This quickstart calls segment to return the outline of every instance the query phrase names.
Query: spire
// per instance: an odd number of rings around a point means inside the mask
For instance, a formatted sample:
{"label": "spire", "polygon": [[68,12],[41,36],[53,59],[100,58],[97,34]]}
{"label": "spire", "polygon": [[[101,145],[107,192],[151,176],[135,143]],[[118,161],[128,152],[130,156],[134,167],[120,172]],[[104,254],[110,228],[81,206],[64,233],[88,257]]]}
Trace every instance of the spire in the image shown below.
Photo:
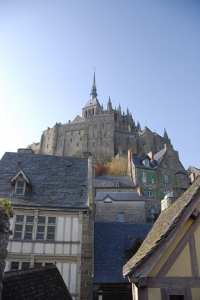
{"label": "spire", "polygon": [[93,83],[91,90],[90,99],[98,98],[97,97],[97,92],[95,78],[95,69],[97,68],[94,68],[94,72]]}
{"label": "spire", "polygon": [[164,137],[167,141],[169,138],[165,128],[164,129]]}
{"label": "spire", "polygon": [[112,105],[111,100],[109,95],[107,107],[108,112],[109,111],[113,110],[112,109]]}

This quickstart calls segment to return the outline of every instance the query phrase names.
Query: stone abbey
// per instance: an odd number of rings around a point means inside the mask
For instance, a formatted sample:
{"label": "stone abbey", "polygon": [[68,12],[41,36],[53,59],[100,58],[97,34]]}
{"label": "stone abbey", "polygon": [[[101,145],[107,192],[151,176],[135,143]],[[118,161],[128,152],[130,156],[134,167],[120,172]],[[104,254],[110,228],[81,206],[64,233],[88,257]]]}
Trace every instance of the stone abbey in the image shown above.
{"label": "stone abbey", "polygon": [[53,128],[48,128],[43,132],[39,143],[34,143],[29,146],[35,153],[61,156],[80,157],[88,156],[88,154],[92,154],[92,156],[104,155],[112,157],[119,153],[127,155],[128,149],[133,148],[133,155],[144,155],[152,151],[156,153],[164,148],[164,143],[171,143],[165,130],[163,137],[145,127],[142,131],[139,123],[135,124],[131,112],[127,109],[126,114],[121,112],[121,106],[119,105],[118,109],[113,109],[111,100],[109,96],[107,105],[107,109],[103,109],[103,105],[101,106],[97,97],[97,91],[94,72],[93,84],[91,89],[90,98],[86,104],[82,109],[82,117],[78,115],[76,117],[72,122],[70,120],[67,124],[56,123]]}

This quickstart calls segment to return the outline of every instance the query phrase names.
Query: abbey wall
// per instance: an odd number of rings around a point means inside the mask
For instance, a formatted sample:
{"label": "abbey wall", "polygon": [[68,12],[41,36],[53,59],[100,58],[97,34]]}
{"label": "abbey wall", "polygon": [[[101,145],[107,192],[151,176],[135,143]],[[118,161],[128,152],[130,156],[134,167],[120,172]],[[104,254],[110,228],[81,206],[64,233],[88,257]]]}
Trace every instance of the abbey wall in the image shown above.
{"label": "abbey wall", "polygon": [[88,154],[91,153],[93,157],[98,156],[99,154],[113,157],[118,153],[127,154],[128,149],[133,148],[133,155],[142,155],[152,151],[155,153],[164,148],[164,145],[168,139],[167,134],[163,137],[145,127],[142,131],[139,123],[136,125],[128,108],[126,113],[122,113],[120,105],[117,109],[113,109],[110,97],[108,100],[107,107],[104,111],[97,98],[96,84],[94,75],[94,79],[89,100],[82,110],[82,117],[78,115],[72,122],[70,121],[65,124],[57,123],[51,128],[48,127],[42,134],[41,139],[39,143],[34,143],[29,146],[36,154],[44,154],[75,157],[83,157]]}

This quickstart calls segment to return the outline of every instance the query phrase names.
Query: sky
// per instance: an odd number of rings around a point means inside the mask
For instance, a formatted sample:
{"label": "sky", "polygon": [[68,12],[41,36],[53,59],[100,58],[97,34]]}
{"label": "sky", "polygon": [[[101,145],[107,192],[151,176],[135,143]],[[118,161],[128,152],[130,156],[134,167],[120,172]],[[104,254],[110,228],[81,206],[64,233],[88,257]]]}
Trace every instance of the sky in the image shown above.
{"label": "sky", "polygon": [[39,142],[42,132],[49,127],[53,127],[56,122],[66,123],[82,113],[82,109],[88,101],[93,79],[94,68],[96,67],[96,83],[99,102],[106,107],[109,95],[113,106],[117,108],[120,102],[122,111],[129,109],[136,123],[140,122],[142,130],[145,126],[163,136],[165,127],[174,149],[178,151],[181,162],[186,169],[190,166],[200,168],[199,153],[200,145],[199,130],[200,108],[200,0],[194,0],[58,0],[0,0],[0,158],[7,151],[16,152],[18,148],[24,148],[34,142]]}

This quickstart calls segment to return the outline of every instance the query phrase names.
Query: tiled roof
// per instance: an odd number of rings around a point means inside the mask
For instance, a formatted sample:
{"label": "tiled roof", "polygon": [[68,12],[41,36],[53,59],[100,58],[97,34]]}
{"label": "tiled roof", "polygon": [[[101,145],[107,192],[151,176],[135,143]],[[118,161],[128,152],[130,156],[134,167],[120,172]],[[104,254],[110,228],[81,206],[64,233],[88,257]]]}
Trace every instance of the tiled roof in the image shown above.
{"label": "tiled roof", "polygon": [[169,234],[176,225],[183,213],[191,202],[194,197],[200,189],[200,176],[185,192],[182,196],[179,197],[176,201],[160,214],[159,218],[156,221],[152,229],[149,233],[145,240],[135,255],[124,265],[123,270],[123,275],[126,276],[138,267],[157,247],[161,245],[163,241],[167,238]]}
{"label": "tiled roof", "polygon": [[[73,209],[87,209],[88,163],[87,159],[64,157],[49,155],[18,153],[5,153],[0,162],[0,198],[7,198],[11,199],[14,205],[19,205],[62,208]],[[25,173],[31,185],[26,187],[26,191],[25,195],[13,195],[14,187],[9,181],[19,172],[20,168]]]}
{"label": "tiled roof", "polygon": [[148,199],[143,195],[141,196],[136,192],[97,192],[95,199],[95,201],[102,200],[104,200],[106,196],[108,196],[113,199],[111,200],[126,201],[144,201]]}
{"label": "tiled roof", "polygon": [[94,224],[94,283],[119,283],[128,282],[127,278],[123,278],[122,273],[122,268],[126,261],[130,258],[130,254],[126,250],[130,249],[130,242],[135,240],[138,237],[143,241],[146,236],[152,227],[152,224],[143,223],[143,224],[128,223],[114,222],[105,222],[95,221]]}
{"label": "tiled roof", "polygon": [[3,280],[3,284],[2,299],[5,300],[48,300],[53,300],[57,299],[62,300],[72,300],[67,288],[56,266],[48,266],[44,267],[18,271],[6,272]]}
{"label": "tiled roof", "polygon": [[118,180],[119,182],[119,187],[122,188],[134,188],[135,186],[133,182],[130,177],[131,176],[96,176],[93,180],[93,185],[95,188],[100,187],[106,187],[104,188],[110,187],[114,187],[114,181]]}

